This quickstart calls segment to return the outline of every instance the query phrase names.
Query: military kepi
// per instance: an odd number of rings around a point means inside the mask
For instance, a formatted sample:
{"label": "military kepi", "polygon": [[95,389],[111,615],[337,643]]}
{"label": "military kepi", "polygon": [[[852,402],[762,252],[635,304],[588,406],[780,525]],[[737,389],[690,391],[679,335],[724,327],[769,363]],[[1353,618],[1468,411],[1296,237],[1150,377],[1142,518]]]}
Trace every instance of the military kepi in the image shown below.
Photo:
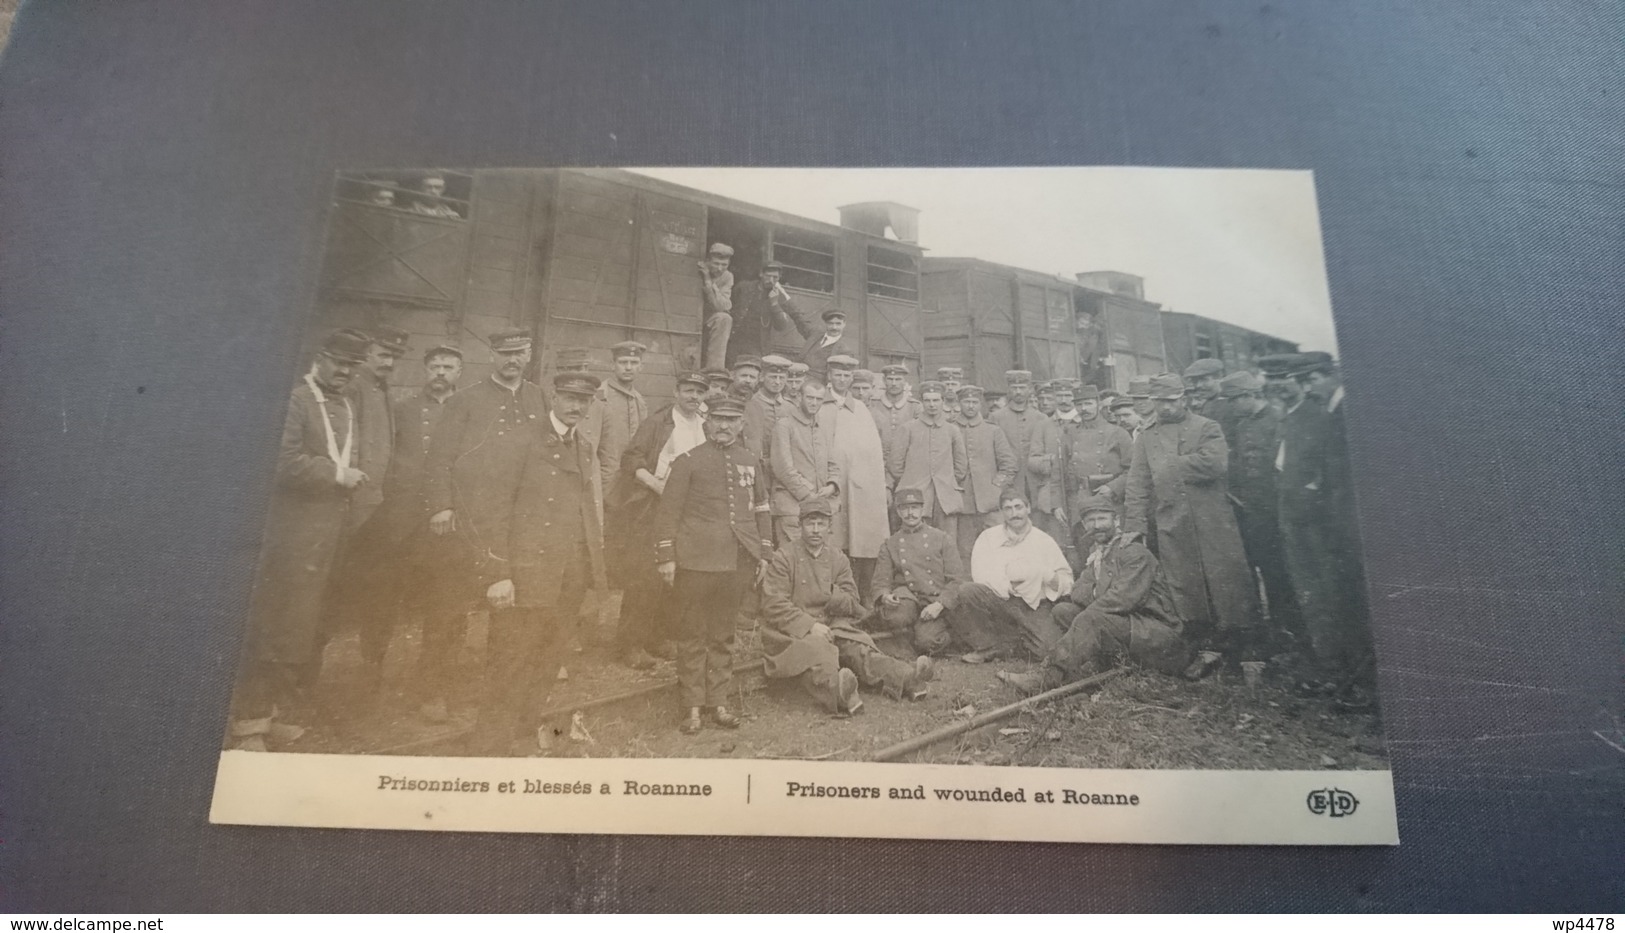
{"label": "military kepi", "polygon": [[900,508],[906,505],[912,505],[925,506],[925,500],[923,491],[915,488],[907,488],[896,491],[893,500],[894,508]]}
{"label": "military kepi", "polygon": [[799,517],[804,518],[816,515],[828,518],[833,516],[832,508],[828,502],[821,498],[815,497],[799,503]]}
{"label": "military kepi", "polygon": [[553,384],[555,392],[585,396],[591,396],[595,394],[600,385],[600,378],[589,373],[573,371],[556,373],[553,378]]}
{"label": "military kepi", "polygon": [[321,353],[337,361],[352,364],[360,364],[366,360],[371,341],[367,335],[353,329],[341,329],[331,334],[324,342]]}
{"label": "military kepi", "polygon": [[618,360],[627,358],[640,359],[647,350],[646,346],[636,341],[629,340],[614,344],[612,348],[612,358]]}
{"label": "military kepi", "polygon": [[708,402],[708,416],[713,417],[742,417],[744,413],[744,404],[742,400],[729,395]]}
{"label": "military kepi", "polygon": [[372,341],[393,355],[398,356],[404,355],[408,347],[409,337],[408,332],[397,327],[386,325],[376,325],[369,330]]}
{"label": "military kepi", "polygon": [[492,350],[499,353],[519,352],[532,348],[532,338],[528,330],[521,329],[496,332],[490,335],[489,342]]}

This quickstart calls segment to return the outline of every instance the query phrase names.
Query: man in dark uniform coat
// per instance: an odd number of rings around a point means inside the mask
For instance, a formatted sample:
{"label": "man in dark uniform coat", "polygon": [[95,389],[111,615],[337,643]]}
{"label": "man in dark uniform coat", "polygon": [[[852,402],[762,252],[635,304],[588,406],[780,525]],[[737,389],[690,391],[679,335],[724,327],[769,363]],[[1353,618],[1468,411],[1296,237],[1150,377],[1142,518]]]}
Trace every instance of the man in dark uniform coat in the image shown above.
{"label": "man in dark uniform coat", "polygon": [[869,401],[868,405],[881,436],[883,449],[888,458],[897,435],[905,424],[919,417],[922,409],[919,401],[909,394],[907,380],[908,371],[906,365],[899,363],[892,363],[882,367],[881,374],[883,390],[879,397]]}
{"label": "man in dark uniform coat", "polygon": [[592,489],[598,470],[594,449],[576,430],[601,383],[596,376],[580,372],[556,373],[552,403],[540,425],[526,425],[519,469],[512,486],[488,491],[507,498],[507,508],[493,512],[494,522],[483,527],[486,549],[479,556],[478,575],[491,610],[486,652],[486,670],[476,726],[469,743],[470,755],[534,755],[552,747],[547,726],[538,731],[531,717],[547,697],[561,665],[575,617],[587,589],[602,578],[602,535]]}
{"label": "man in dark uniform coat", "polygon": [[1261,397],[1263,378],[1244,371],[1230,374],[1221,381],[1219,397],[1224,401],[1232,422],[1226,437],[1230,449],[1228,475],[1230,495],[1250,565],[1258,569],[1267,599],[1270,622],[1276,636],[1299,636],[1301,623],[1280,536],[1276,476],[1274,461],[1279,445],[1281,415]]}
{"label": "man in dark uniform coat", "polygon": [[1084,678],[1124,660],[1160,673],[1175,674],[1183,670],[1192,652],[1182,637],[1182,624],[1175,610],[1171,590],[1157,560],[1145,546],[1140,534],[1120,531],[1115,501],[1110,496],[1098,496],[1079,504],[1080,522],[1090,535],[1091,547],[1068,600],[1055,604],[1053,618],[1065,630],[1048,651],[1041,669],[1022,673],[999,672],[999,678],[1025,692],[1034,693]]}
{"label": "man in dark uniform coat", "polygon": [[726,362],[731,368],[737,358],[743,356],[760,356],[772,349],[772,340],[775,329],[786,325],[794,327],[804,340],[812,338],[817,330],[804,316],[780,281],[784,266],[778,262],[770,261],[763,267],[759,280],[738,283],[733,293],[730,313],[733,321]]}
{"label": "man in dark uniform coat", "polygon": [[832,307],[824,311],[821,316],[825,327],[824,333],[811,336],[802,354],[801,361],[807,364],[810,374],[821,381],[827,381],[828,361],[832,355],[858,356],[857,350],[850,340],[845,337],[847,314],[841,308]]}
{"label": "man in dark uniform coat", "polygon": [[917,656],[912,665],[883,653],[857,623],[864,612],[848,558],[825,538],[831,526],[831,506],[815,498],[799,505],[800,537],[772,556],[763,578],[763,625],[761,632],[766,677],[774,679],[796,678],[807,692],[829,712],[850,715],[862,708],[858,686],[878,688],[893,698],[919,699],[925,695],[924,684],[932,678],[933,668],[929,657]]}
{"label": "man in dark uniform coat", "polygon": [[757,451],[765,464],[771,461],[771,450],[775,425],[795,404],[795,399],[785,395],[790,360],[778,355],[768,355],[761,360],[762,380],[744,404],[745,418],[743,442],[751,449]]}
{"label": "man in dark uniform coat", "polygon": [[275,721],[298,699],[300,684],[308,682],[322,650],[322,603],[354,489],[374,480],[353,465],[357,424],[352,407],[342,392],[366,356],[370,338],[355,331],[338,331],[325,341],[308,374],[293,388],[284,423],[247,644],[247,657],[235,698],[231,734],[236,747],[264,751],[267,743],[296,740],[304,729]]}
{"label": "man in dark uniform coat", "polygon": [[1136,442],[1126,488],[1126,530],[1144,534],[1149,517],[1155,516],[1159,560],[1167,572],[1180,618],[1189,626],[1192,639],[1209,648],[1188,674],[1194,678],[1210,672],[1228,651],[1241,661],[1258,661],[1261,656],[1261,626],[1256,589],[1228,495],[1228,449],[1217,423],[1185,410],[1183,381],[1177,374],[1167,373],[1150,377],[1150,395],[1157,403],[1157,420]]}
{"label": "man in dark uniform coat", "polygon": [[1049,416],[1032,406],[1033,376],[1029,371],[1015,370],[1004,373],[1010,388],[1007,406],[988,419],[1003,429],[1016,454],[1018,470],[1012,486],[1031,504],[1031,522],[1059,543],[1067,539],[1064,517],[1064,499],[1060,479],[1060,433],[1057,425]]}
{"label": "man in dark uniform coat", "polygon": [[1070,539],[1079,558],[1088,552],[1090,536],[1082,529],[1080,507],[1083,502],[1100,494],[1121,502],[1132,453],[1132,439],[1128,432],[1100,417],[1098,388],[1094,384],[1080,385],[1073,393],[1075,420],[1061,425],[1061,455],[1063,484],[1070,512],[1075,522]]}
{"label": "man in dark uniform coat", "polygon": [[1203,358],[1195,361],[1183,371],[1183,378],[1187,386],[1188,410],[1221,424],[1221,431],[1227,417],[1226,404],[1220,397],[1219,384],[1225,373],[1225,367],[1222,361],[1214,358]]}
{"label": "man in dark uniform coat", "polygon": [[759,579],[773,546],[766,474],[759,462],[738,440],[742,432],[743,404],[726,396],[713,402],[707,416],[707,441],[674,459],[654,519],[657,571],[674,590],[679,615],[677,672],[681,703],[687,714],[679,729],[689,735],[703,728],[702,709],[710,707],[712,721],[725,728],[737,728],[739,721],[725,706],[732,679],[735,618],[754,571]]}
{"label": "man in dark uniform coat", "polygon": [[905,634],[913,654],[936,655],[947,651],[952,641],[952,633],[942,613],[953,601],[959,587],[969,579],[955,537],[925,522],[926,506],[923,491],[912,488],[899,489],[894,499],[902,528],[883,543],[873,579],[871,630]]}

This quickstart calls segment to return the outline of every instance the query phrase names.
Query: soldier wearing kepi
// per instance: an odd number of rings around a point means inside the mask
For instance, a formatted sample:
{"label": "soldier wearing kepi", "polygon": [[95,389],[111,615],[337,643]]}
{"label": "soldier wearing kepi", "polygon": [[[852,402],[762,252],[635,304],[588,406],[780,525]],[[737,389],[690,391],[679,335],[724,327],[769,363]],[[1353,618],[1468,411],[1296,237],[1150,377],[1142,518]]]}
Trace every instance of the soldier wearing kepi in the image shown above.
{"label": "soldier wearing kepi", "polygon": [[974,385],[964,385],[959,388],[960,414],[957,424],[965,441],[968,473],[961,495],[961,511],[957,523],[956,543],[963,564],[968,566],[977,539],[985,529],[1000,525],[1003,520],[999,507],[999,495],[1017,474],[1018,458],[1003,430],[983,417],[983,389]]}
{"label": "soldier wearing kepi", "polygon": [[490,492],[507,500],[507,508],[495,511],[493,523],[484,526],[477,572],[491,609],[486,652],[486,672],[477,723],[469,745],[474,755],[534,755],[552,746],[548,726],[536,729],[531,717],[536,707],[544,703],[563,660],[575,613],[587,589],[603,577],[602,534],[591,486],[598,472],[593,450],[575,431],[601,384],[596,376],[576,371],[555,374],[553,398],[542,424],[522,431],[524,450],[514,485]]}
{"label": "soldier wearing kepi", "polygon": [[990,419],[1004,431],[1018,457],[1018,473],[1013,481],[1014,487],[1031,506],[1031,520],[1051,538],[1057,541],[1065,540],[1064,497],[1060,480],[1060,435],[1057,425],[1044,413],[1031,407],[1033,384],[1031,371],[1015,370],[1004,373],[1010,389],[1007,406]]}
{"label": "soldier wearing kepi", "polygon": [[603,384],[598,393],[597,402],[602,417],[597,446],[603,495],[608,495],[619,472],[621,457],[650,411],[648,403],[636,386],[647,348],[637,341],[624,341],[614,345],[611,350],[615,368],[614,377]]}
{"label": "soldier wearing kepi", "polygon": [[857,624],[864,612],[848,559],[825,539],[830,526],[830,505],[817,499],[800,504],[801,538],[775,554],[767,566],[763,583],[764,625],[761,632],[766,675],[774,679],[797,678],[807,692],[831,713],[851,715],[863,707],[858,686],[878,688],[893,698],[920,699],[933,672],[931,659],[919,655],[912,664],[887,656]]}
{"label": "soldier wearing kepi", "polygon": [[1257,593],[1228,496],[1228,448],[1217,424],[1185,409],[1183,380],[1171,372],[1150,378],[1151,395],[1157,402],[1157,423],[1144,432],[1134,448],[1126,489],[1126,530],[1143,534],[1152,515],[1155,519],[1159,559],[1169,576],[1178,613],[1196,643],[1209,647],[1186,674],[1199,678],[1219,665],[1226,650],[1242,661],[1261,661],[1260,620]]}
{"label": "soldier wearing kepi", "polygon": [[964,439],[958,426],[949,422],[943,408],[944,386],[932,380],[919,386],[923,413],[919,418],[904,425],[894,441],[888,465],[892,488],[917,490],[923,493],[928,516],[932,525],[947,533],[950,540],[957,540],[958,515],[963,511],[962,488],[968,477],[968,462]]}
{"label": "soldier wearing kepi", "polygon": [[1280,538],[1277,488],[1274,461],[1279,445],[1281,415],[1261,398],[1264,379],[1246,371],[1230,374],[1221,380],[1219,397],[1224,401],[1232,419],[1227,439],[1230,450],[1228,476],[1230,495],[1250,565],[1258,569],[1265,589],[1270,620],[1278,635],[1300,635],[1301,623]]}
{"label": "soldier wearing kepi", "polygon": [[657,568],[664,581],[673,586],[679,614],[678,685],[686,715],[679,730],[688,735],[703,729],[702,710],[710,708],[712,721],[725,728],[736,728],[740,722],[725,706],[732,679],[735,618],[754,571],[758,580],[774,547],[766,478],[757,459],[739,443],[744,409],[737,399],[723,398],[714,402],[708,415],[708,440],[674,460],[654,520]]}
{"label": "soldier wearing kepi", "polygon": [[894,499],[902,527],[885,542],[877,560],[872,601],[875,607],[869,628],[904,635],[915,654],[936,655],[946,651],[952,642],[951,631],[941,613],[955,601],[959,587],[967,578],[956,541],[950,535],[925,523],[925,495],[918,489],[899,488]]}
{"label": "soldier wearing kepi", "polygon": [[1062,428],[1062,444],[1063,481],[1070,512],[1080,523],[1072,529],[1072,538],[1079,556],[1087,553],[1089,536],[1082,531],[1079,508],[1084,501],[1099,494],[1121,501],[1132,454],[1132,438],[1125,430],[1100,418],[1097,386],[1081,385],[1073,395],[1076,419]]}
{"label": "soldier wearing kepi", "polygon": [[1080,504],[1081,522],[1092,540],[1087,559],[1068,600],[1056,604],[1052,615],[1064,631],[1046,654],[1042,669],[1026,673],[999,672],[999,678],[1028,694],[1050,689],[1108,668],[1122,660],[1163,674],[1176,674],[1184,668],[1190,656],[1168,584],[1157,561],[1137,534],[1120,531],[1114,500],[1100,495]]}
{"label": "soldier wearing kepi", "polygon": [[265,750],[267,740],[278,743],[296,740],[304,729],[278,720],[298,699],[300,686],[320,659],[323,594],[345,524],[353,489],[370,481],[355,463],[356,418],[343,390],[367,356],[368,336],[347,329],[328,336],[309,371],[292,391],[283,428],[263,553],[258,573],[245,670],[234,699],[231,735],[236,748]]}

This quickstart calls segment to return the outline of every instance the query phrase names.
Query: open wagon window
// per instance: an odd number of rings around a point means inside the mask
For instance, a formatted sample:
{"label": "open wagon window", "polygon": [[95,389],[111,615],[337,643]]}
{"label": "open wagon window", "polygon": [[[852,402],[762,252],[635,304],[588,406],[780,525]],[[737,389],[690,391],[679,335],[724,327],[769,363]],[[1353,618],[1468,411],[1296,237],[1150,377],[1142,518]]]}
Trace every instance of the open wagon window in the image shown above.
{"label": "open wagon window", "polygon": [[788,227],[775,227],[772,232],[771,257],[783,266],[781,280],[785,286],[828,294],[835,292],[835,246],[833,237]]}
{"label": "open wagon window", "polygon": [[919,299],[919,270],[917,257],[909,253],[876,246],[869,246],[867,255],[866,286],[867,294],[917,303]]}
{"label": "open wagon window", "polygon": [[411,171],[382,171],[339,175],[335,192],[336,200],[418,215],[450,220],[464,220],[468,218],[474,178],[468,173],[440,170],[415,170]]}

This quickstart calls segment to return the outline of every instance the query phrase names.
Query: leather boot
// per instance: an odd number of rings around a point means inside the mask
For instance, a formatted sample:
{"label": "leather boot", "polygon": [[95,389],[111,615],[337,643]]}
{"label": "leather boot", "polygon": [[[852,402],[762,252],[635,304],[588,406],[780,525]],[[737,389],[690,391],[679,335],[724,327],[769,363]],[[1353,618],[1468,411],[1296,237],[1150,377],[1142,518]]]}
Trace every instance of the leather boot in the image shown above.
{"label": "leather boot", "polygon": [[687,717],[679,724],[679,731],[685,735],[696,735],[703,729],[703,722],[701,716],[701,708],[693,707],[688,710]]}

